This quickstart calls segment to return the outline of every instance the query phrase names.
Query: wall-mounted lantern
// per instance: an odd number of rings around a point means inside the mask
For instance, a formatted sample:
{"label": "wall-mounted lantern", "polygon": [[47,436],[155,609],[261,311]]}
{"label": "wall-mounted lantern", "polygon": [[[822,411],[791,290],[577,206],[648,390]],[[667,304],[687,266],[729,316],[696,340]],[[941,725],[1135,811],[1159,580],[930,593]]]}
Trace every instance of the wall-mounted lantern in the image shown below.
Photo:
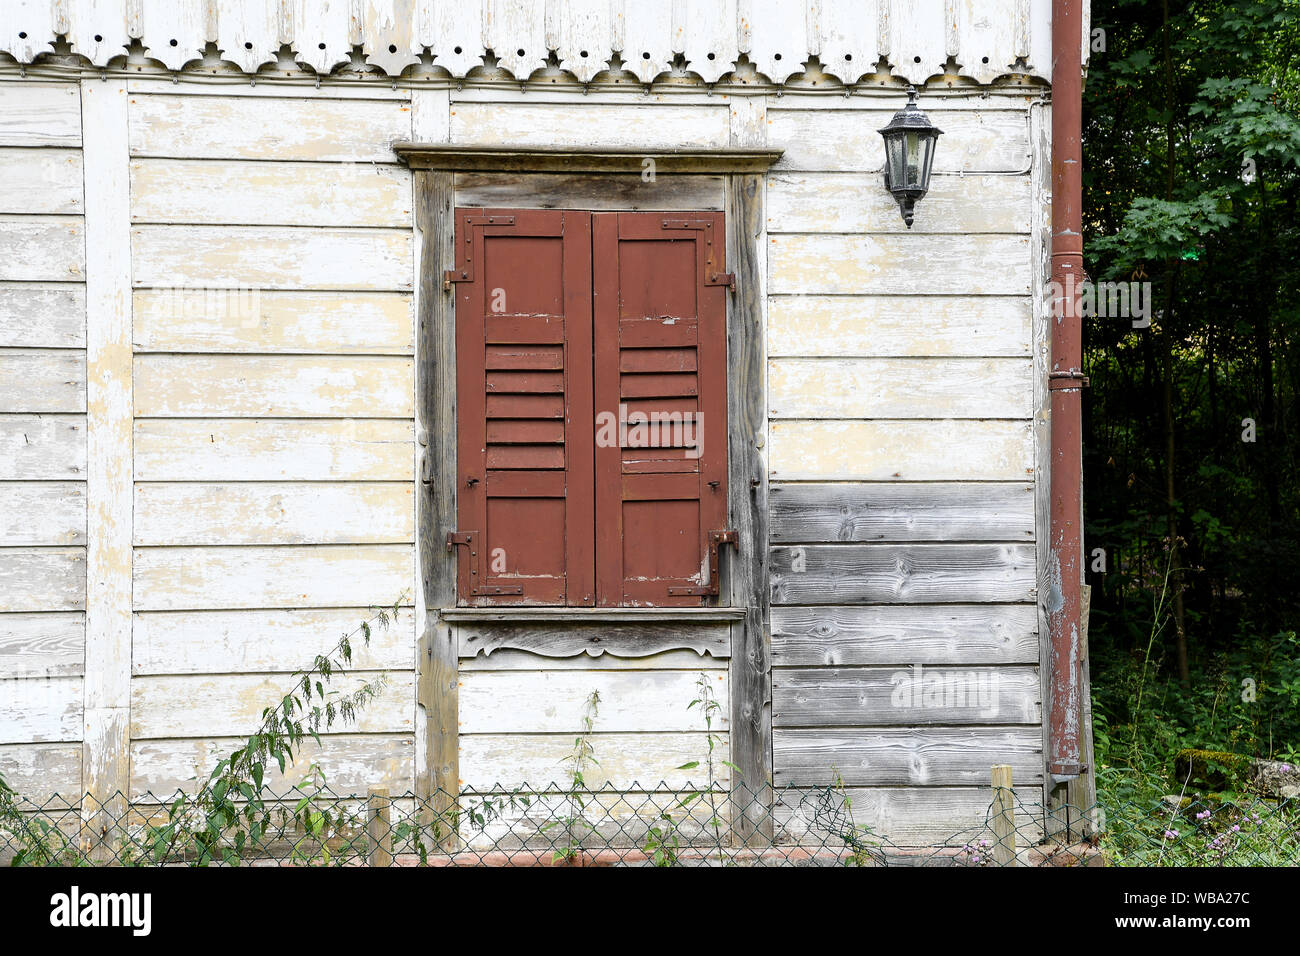
{"label": "wall-mounted lantern", "polygon": [[912,227],[915,204],[927,193],[937,139],[942,133],[916,105],[916,89],[909,86],[907,90],[909,101],[903,109],[895,113],[889,124],[880,131],[885,143],[885,185],[899,204],[901,213],[909,229]]}

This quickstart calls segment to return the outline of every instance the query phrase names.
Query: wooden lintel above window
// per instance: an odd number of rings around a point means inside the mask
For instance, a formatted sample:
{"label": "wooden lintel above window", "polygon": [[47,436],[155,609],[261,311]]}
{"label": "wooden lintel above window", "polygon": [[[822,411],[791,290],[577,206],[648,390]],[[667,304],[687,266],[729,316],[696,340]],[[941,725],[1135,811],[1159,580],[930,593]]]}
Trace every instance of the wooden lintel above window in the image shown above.
{"label": "wooden lintel above window", "polygon": [[398,142],[391,148],[413,169],[486,172],[619,173],[641,173],[647,168],[645,160],[653,160],[655,174],[668,173],[729,174],[766,172],[784,154],[782,149],[724,148],[593,148],[571,147],[555,148],[429,144]]}

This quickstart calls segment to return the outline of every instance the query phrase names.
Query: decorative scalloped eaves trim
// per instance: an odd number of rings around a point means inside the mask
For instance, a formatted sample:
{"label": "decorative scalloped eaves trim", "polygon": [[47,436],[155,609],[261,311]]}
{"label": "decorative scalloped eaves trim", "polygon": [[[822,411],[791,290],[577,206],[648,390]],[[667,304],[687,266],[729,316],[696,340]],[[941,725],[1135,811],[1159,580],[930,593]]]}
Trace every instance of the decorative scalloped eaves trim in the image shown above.
{"label": "decorative scalloped eaves trim", "polygon": [[613,58],[644,83],[683,69],[708,84],[731,72],[741,57],[776,85],[802,73],[807,62],[816,56],[823,72],[847,85],[875,72],[882,58],[898,78],[920,85],[954,61],[960,74],[984,85],[1013,73],[1051,81],[1051,0],[5,0],[0,5],[0,52],[25,65],[53,51],[60,36],[75,55],[103,68],[138,40],[148,57],[175,71],[197,63],[212,42],[225,60],[248,74],[280,61],[281,47],[290,47],[296,61],[324,74],[350,62],[358,46],[367,64],[388,77],[431,65],[459,78],[484,65],[489,52],[498,67],[521,80],[550,65],[586,83],[609,68]]}

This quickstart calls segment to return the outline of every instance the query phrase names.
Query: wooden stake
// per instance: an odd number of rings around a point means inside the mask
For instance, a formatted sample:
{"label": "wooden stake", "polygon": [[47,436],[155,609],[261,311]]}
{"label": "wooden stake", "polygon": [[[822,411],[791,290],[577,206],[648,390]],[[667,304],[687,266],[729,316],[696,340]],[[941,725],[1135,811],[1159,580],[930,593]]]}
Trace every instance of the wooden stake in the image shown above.
{"label": "wooden stake", "polygon": [[991,774],[994,794],[991,818],[991,828],[995,840],[990,854],[995,863],[1000,866],[1016,866],[1015,845],[1014,799],[1012,769],[1011,765],[997,765],[992,767]]}
{"label": "wooden stake", "polygon": [[368,862],[371,867],[383,867],[392,865],[394,857],[390,811],[389,789],[376,787],[369,790],[367,819],[367,832],[369,848]]}

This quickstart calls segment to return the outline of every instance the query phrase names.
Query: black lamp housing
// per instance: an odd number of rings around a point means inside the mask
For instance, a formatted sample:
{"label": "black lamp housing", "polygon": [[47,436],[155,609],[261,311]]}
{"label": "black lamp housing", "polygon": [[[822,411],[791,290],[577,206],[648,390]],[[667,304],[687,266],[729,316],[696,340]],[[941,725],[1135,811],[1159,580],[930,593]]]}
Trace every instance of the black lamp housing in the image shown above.
{"label": "black lamp housing", "polygon": [[917,94],[915,89],[909,85],[907,92],[909,99],[905,107],[894,115],[888,125],[879,131],[885,141],[885,185],[899,203],[901,213],[909,229],[913,222],[915,204],[927,193],[937,139],[942,133],[916,105]]}

